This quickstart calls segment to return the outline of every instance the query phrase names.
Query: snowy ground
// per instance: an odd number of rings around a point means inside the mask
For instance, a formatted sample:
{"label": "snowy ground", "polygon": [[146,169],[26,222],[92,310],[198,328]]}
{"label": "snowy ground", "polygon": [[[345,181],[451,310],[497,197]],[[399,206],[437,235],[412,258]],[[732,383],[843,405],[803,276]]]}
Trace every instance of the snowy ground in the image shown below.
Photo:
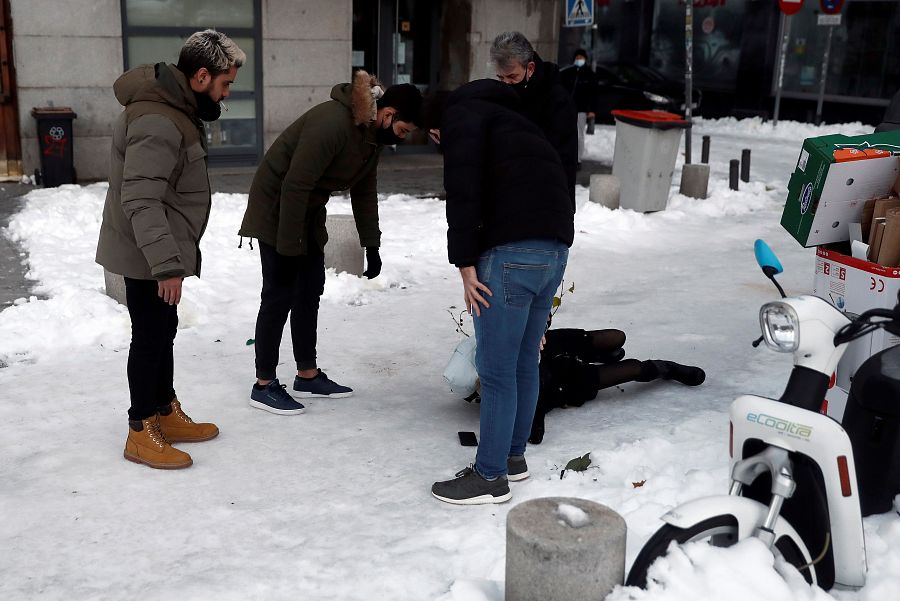
{"label": "snowy ground", "polygon": [[[702,202],[673,194],[666,212],[646,215],[600,208],[580,188],[575,240],[565,281],[576,283],[553,323],[559,327],[622,328],[629,357],[670,358],[705,368],[708,382],[695,390],[669,383],[638,384],[602,391],[594,403],[548,414],[546,442],[528,450],[532,478],[512,485],[512,503],[461,509],[432,499],[429,486],[472,461],[472,450],[458,446],[457,430],[477,430],[478,410],[447,392],[440,376],[458,336],[447,312],[462,303],[458,274],[446,261],[443,202],[388,195],[382,199],[384,273],[374,281],[329,273],[320,319],[320,362],[332,377],[357,389],[350,399],[310,402],[305,415],[280,418],[246,405],[253,374],[252,336],[260,286],[259,257],[236,236],[246,196],[217,194],[204,244],[204,278],[187,281],[176,348],[176,389],[191,416],[216,422],[223,433],[212,442],[184,446],[196,463],[188,470],[169,473],[137,466],[122,460],[128,400],[125,366],[130,329],[126,310],[104,296],[102,270],[92,262],[106,185],[33,191],[6,233],[28,249],[30,274],[47,300],[27,299],[0,313],[0,417],[5,425],[0,458],[0,599],[363,600],[500,601],[503,597],[506,513],[518,502],[545,496],[578,496],[611,506],[628,521],[628,565],[667,509],[698,496],[727,492],[727,405],[740,393],[779,395],[790,367],[786,357],[749,344],[758,335],[757,308],[777,295],[753,263],[752,242],[767,238],[786,266],[782,282],[787,291],[810,291],[815,253],[800,246],[778,226],[787,181],[804,137],[837,131],[862,134],[867,126],[824,127],[726,120],[699,122],[694,131],[695,161],[704,132],[713,135],[711,197]],[[865,519],[870,579],[862,591],[825,593],[775,571],[772,555],[753,540],[725,550],[689,545],[658,564],[661,583],[648,592],[618,587],[607,599],[772,601],[805,600],[877,601],[900,598],[900,517],[893,513]],[[727,159],[740,157],[740,148],[753,149],[753,180],[737,193],[727,190]],[[612,161],[613,128],[601,128],[588,141],[591,157]],[[594,468],[558,477],[568,459],[590,452]],[[292,354],[286,334],[279,376],[290,382]],[[350,212],[347,200],[332,200],[331,212]]]}

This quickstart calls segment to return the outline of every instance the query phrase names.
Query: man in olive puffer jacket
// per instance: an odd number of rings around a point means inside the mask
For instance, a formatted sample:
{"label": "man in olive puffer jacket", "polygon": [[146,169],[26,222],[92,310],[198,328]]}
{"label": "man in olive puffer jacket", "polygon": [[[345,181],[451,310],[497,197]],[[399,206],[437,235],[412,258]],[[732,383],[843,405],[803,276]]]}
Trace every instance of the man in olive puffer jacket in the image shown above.
{"label": "man in olive puffer jacket", "polygon": [[191,35],[183,45],[177,66],[168,64],[144,65],[129,70],[114,83],[115,96],[125,108],[114,124],[111,158],[110,180],[95,260],[109,271],[124,276],[128,309],[133,326],[127,369],[130,392],[129,429],[124,458],[156,468],[175,469],[191,466],[190,455],[171,446],[173,442],[194,442],[212,439],[219,433],[215,424],[193,422],[182,410],[173,388],[173,346],[178,320],[176,307],[181,298],[183,278],[200,274],[201,260],[199,244],[209,216],[211,202],[206,159],[206,137],[203,122],[219,118],[219,101],[229,96],[229,88],[246,56],[227,36],[211,29]]}
{"label": "man in olive puffer jacket", "polygon": [[333,191],[348,190],[361,246],[366,248],[367,277],[375,278],[381,270],[376,174],[381,147],[399,143],[417,127],[422,100],[419,90],[411,84],[393,85],[385,91],[375,78],[363,71],[357,71],[351,83],[338,84],[331,90],[331,99],[316,106],[298,118],[272,144],[255,174],[239,235],[258,239],[263,280],[260,307],[255,329],[256,381],[251,390],[251,406],[284,416],[302,413],[304,406],[290,397],[275,375],[283,329],[290,313],[293,352],[297,367],[293,388],[298,397],[348,397],[353,389],[333,382],[318,368],[316,354],[318,308],[325,281],[324,247],[327,241],[325,205]]}

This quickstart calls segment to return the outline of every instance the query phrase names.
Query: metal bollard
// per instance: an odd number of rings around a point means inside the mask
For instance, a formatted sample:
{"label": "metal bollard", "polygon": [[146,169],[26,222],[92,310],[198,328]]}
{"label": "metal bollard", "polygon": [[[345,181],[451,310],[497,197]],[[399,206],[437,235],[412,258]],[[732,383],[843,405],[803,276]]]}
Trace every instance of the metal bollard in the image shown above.
{"label": "metal bollard", "polygon": [[710,136],[705,134],[702,138],[701,163],[707,164],[709,163],[710,145]]}
{"label": "metal bollard", "polygon": [[750,173],[751,151],[750,149],[743,149],[741,157],[741,174],[740,176],[742,181],[746,182],[750,182]]}
{"label": "metal bollard", "polygon": [[732,190],[739,190],[739,174],[740,162],[736,159],[730,160],[729,179],[729,185]]}

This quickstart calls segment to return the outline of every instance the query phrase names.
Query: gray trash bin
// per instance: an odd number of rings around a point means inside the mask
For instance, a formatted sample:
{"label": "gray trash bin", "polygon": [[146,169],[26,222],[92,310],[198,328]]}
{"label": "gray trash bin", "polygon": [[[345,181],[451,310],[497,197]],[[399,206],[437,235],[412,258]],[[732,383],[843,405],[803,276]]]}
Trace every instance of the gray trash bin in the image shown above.
{"label": "gray trash bin", "polygon": [[621,181],[620,208],[648,212],[664,210],[666,207],[682,133],[690,124],[680,116],[663,111],[648,110],[644,111],[617,110],[611,111],[616,121],[616,138],[612,173]]}

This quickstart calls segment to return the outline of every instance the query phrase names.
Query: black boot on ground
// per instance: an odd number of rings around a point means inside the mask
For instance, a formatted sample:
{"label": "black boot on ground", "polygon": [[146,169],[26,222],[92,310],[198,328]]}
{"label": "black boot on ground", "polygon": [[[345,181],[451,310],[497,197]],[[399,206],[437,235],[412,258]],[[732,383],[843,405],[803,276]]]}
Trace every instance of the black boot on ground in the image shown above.
{"label": "black boot on ground", "polygon": [[657,379],[674,380],[689,386],[697,386],[701,384],[705,381],[705,372],[699,367],[682,365],[671,361],[661,360],[649,360],[641,362],[641,373],[637,379],[640,382],[649,382]]}

